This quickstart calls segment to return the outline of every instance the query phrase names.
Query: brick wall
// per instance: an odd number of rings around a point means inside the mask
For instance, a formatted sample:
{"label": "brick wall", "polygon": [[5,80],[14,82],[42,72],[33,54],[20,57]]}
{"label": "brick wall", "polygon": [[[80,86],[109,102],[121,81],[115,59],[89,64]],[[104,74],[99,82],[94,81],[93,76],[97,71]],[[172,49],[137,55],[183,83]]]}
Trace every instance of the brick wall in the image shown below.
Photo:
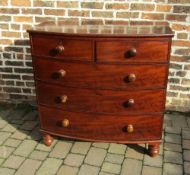
{"label": "brick wall", "polygon": [[25,30],[30,28],[33,25],[43,21],[57,19],[64,20],[66,24],[126,24],[130,23],[134,24],[157,25],[165,25],[169,24],[175,32],[175,36],[173,40],[171,58],[169,80],[166,106],[168,110],[189,111],[190,109],[190,0],[122,0],[118,1],[110,0],[87,1],[61,0],[0,0],[0,82],[0,101],[10,101],[17,102],[35,99],[35,94],[32,67],[31,62],[30,49],[28,43],[28,35]]}

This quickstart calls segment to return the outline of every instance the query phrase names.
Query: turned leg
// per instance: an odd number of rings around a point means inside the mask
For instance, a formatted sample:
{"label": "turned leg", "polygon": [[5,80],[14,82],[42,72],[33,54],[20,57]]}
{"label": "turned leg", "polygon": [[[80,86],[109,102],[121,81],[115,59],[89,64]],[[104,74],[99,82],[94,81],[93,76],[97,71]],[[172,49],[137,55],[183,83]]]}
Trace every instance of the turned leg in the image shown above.
{"label": "turned leg", "polygon": [[47,146],[51,146],[51,145],[53,141],[53,137],[51,135],[44,133],[43,134],[43,140],[45,145]]}
{"label": "turned leg", "polygon": [[158,155],[159,153],[159,147],[160,143],[152,143],[148,145],[148,152],[151,157],[154,157]]}

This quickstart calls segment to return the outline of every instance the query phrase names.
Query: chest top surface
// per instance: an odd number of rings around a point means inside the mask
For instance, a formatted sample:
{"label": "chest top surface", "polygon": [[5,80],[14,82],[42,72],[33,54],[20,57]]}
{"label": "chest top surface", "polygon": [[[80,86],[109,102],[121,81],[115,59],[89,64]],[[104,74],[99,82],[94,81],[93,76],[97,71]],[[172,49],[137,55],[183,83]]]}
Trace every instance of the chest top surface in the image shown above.
{"label": "chest top surface", "polygon": [[131,25],[66,25],[61,21],[56,21],[58,22],[52,21],[47,21],[34,26],[31,29],[27,30],[30,33],[48,33],[61,34],[68,35],[87,36],[108,37],[137,37],[155,37],[153,36],[172,37],[173,33],[169,26],[159,26]]}

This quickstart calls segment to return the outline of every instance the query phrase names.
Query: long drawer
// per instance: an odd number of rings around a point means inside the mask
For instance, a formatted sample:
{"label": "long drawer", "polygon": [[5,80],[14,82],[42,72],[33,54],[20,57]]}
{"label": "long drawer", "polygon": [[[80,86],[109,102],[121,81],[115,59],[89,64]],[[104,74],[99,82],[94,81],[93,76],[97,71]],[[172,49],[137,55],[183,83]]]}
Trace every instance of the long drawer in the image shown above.
{"label": "long drawer", "polygon": [[32,54],[35,55],[55,58],[63,60],[75,60],[92,61],[93,53],[93,46],[92,41],[81,39],[80,40],[70,39],[63,37],[55,37],[44,35],[33,35],[32,38]]}
{"label": "long drawer", "polygon": [[54,83],[70,87],[92,88],[122,90],[141,89],[160,88],[164,88],[166,85],[167,69],[167,65],[137,65],[139,66],[131,65],[113,65],[93,64],[71,63],[64,62],[52,61],[44,59],[35,58],[33,61],[35,71],[35,75],[36,79],[45,81],[49,83]]}
{"label": "long drawer", "polygon": [[149,115],[131,116],[125,117],[127,116],[107,115],[101,115],[82,113],[69,112],[41,106],[40,105],[39,109],[41,117],[40,116],[41,122],[41,129],[45,131],[51,132],[55,134],[64,136],[72,138],[77,138],[90,140],[109,141],[127,142],[128,141],[143,141],[151,140],[160,139],[162,130],[162,123],[163,117],[160,115]]}
{"label": "long drawer", "polygon": [[136,40],[138,41],[107,41],[97,42],[96,45],[97,57],[97,61],[102,62],[119,62],[124,64],[124,63],[145,62],[167,62],[168,58],[168,41],[162,41],[164,40],[156,41],[140,41]]}
{"label": "long drawer", "polygon": [[128,91],[120,91],[106,90],[102,90],[75,88],[66,87],[62,86],[50,85],[43,83],[37,82],[38,102],[42,104],[62,109],[62,110],[87,112],[98,113],[112,114],[123,115],[131,114],[146,113],[163,112],[164,107],[165,95],[165,90],[150,90]]}

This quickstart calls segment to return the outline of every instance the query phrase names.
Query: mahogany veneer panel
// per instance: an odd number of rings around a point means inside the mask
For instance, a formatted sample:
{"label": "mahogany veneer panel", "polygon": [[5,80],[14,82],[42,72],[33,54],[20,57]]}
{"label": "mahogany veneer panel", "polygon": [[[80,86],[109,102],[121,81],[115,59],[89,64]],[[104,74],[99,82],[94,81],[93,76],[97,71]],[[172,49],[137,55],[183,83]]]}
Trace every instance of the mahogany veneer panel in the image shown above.
{"label": "mahogany veneer panel", "polygon": [[[33,55],[37,55],[49,57],[50,56],[54,58],[61,59],[80,60],[92,60],[92,56],[93,50],[92,45],[92,41],[81,40],[77,40],[67,39],[63,37],[53,38],[51,36],[35,35],[32,38],[33,45],[32,49],[32,53]],[[61,45],[61,46],[65,47],[62,49],[64,49],[62,53],[57,53],[56,48]]]}
{"label": "mahogany veneer panel", "polygon": [[[36,74],[36,79],[44,81],[48,83],[53,83],[70,87],[93,88],[103,89],[124,90],[143,89],[166,88],[166,79],[168,67],[167,65],[119,65],[92,64],[74,63],[60,62],[36,58],[33,60]],[[58,77],[57,74],[62,69],[66,71],[66,75],[63,77]],[[129,80],[129,76],[134,73],[136,77],[135,81],[131,82]]]}
{"label": "mahogany veneer panel", "polygon": [[[124,117],[126,116],[108,115],[101,115],[82,113],[70,112],[58,110],[41,106],[39,110],[41,114],[41,124],[42,130],[46,130],[52,132],[56,134],[61,135],[68,137],[78,138],[82,139],[104,141],[115,141],[119,142],[152,140],[161,139],[161,135],[162,123],[163,117],[159,115],[146,115],[132,116]],[[134,127],[134,133],[126,133],[125,128],[128,124],[132,124]],[[69,126],[66,128],[62,127],[61,123],[65,118],[69,119]]]}
{"label": "mahogany veneer panel", "polygon": [[[44,104],[49,106],[61,108],[62,110],[77,111],[89,112],[100,113],[124,115],[128,114],[145,113],[161,112],[164,108],[164,102],[163,100],[165,96],[165,90],[159,90],[125,91],[99,90],[84,89],[78,88],[70,88],[62,86],[62,87],[41,83],[37,83],[38,100],[40,104]],[[66,95],[68,99],[65,103],[61,103],[60,99],[62,95]],[[134,104],[131,106],[128,105],[128,100],[134,99]]]}
{"label": "mahogany veneer panel", "polygon": [[[127,63],[134,62],[167,62],[168,52],[168,41],[107,41],[105,42],[98,42],[96,43],[97,55],[97,59],[98,61],[107,62],[120,62],[124,63],[129,62]],[[133,56],[130,55],[130,50],[132,49],[135,48],[135,55]]]}

